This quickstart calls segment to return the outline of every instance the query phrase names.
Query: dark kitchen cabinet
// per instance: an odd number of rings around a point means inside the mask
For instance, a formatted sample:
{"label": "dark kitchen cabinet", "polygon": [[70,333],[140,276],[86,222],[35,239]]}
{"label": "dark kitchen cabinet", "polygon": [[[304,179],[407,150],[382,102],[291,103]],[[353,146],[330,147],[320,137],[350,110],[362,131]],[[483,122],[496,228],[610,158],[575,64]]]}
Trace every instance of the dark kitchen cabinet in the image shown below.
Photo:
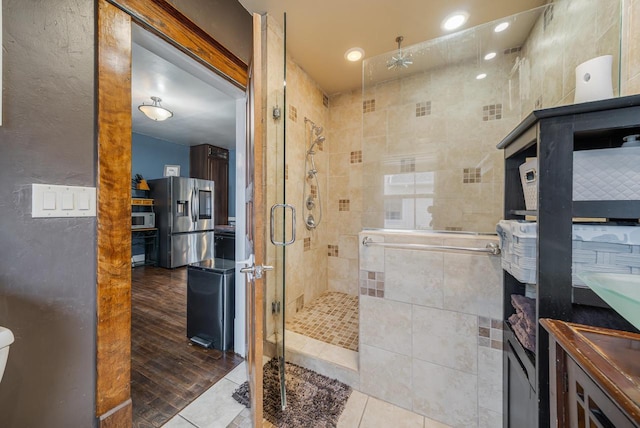
{"label": "dark kitchen cabinet", "polygon": [[190,177],[215,181],[214,214],[214,225],[224,225],[228,224],[228,203],[229,199],[228,195],[229,181],[229,151],[222,148],[207,144],[192,146],[190,149]]}

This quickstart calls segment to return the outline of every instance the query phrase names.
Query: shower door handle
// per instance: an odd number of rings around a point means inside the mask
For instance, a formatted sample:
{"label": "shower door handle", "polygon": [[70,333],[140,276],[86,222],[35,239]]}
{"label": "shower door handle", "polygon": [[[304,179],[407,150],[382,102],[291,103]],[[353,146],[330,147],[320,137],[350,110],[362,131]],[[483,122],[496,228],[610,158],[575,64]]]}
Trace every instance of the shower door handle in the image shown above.
{"label": "shower door handle", "polygon": [[[271,207],[270,218],[270,239],[273,245],[278,246],[286,246],[290,245],[295,242],[296,236],[296,210],[294,206],[290,204],[276,204]],[[292,213],[292,223],[291,239],[288,241],[276,241],[275,234],[275,213],[278,208],[290,209]]]}

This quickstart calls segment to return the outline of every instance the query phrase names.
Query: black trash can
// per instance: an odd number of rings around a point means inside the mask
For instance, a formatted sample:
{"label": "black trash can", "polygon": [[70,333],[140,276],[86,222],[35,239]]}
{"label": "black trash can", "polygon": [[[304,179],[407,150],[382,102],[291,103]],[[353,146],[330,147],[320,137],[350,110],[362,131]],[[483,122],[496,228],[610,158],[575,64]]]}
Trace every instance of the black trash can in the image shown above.
{"label": "black trash can", "polygon": [[235,304],[235,261],[216,258],[202,261],[188,266],[187,291],[187,337],[194,343],[204,347],[225,351],[233,348]]}

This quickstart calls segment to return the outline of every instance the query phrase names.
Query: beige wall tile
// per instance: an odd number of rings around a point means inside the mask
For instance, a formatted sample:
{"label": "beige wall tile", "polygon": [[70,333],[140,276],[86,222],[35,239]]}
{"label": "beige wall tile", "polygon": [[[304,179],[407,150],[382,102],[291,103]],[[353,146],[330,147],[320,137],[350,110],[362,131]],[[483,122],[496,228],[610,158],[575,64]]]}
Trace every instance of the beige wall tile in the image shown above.
{"label": "beige wall tile", "polygon": [[413,346],[412,355],[414,359],[418,359],[469,373],[476,374],[478,369],[478,353],[477,349],[478,323],[477,316],[414,305],[413,310]]}
{"label": "beige wall tile", "polygon": [[410,304],[396,302],[382,298],[360,295],[360,344],[373,346],[407,356],[411,356],[412,339],[411,335],[412,319],[412,308]]}
{"label": "beige wall tile", "polygon": [[414,411],[436,420],[452,426],[469,427],[477,425],[477,376],[413,358],[413,407]]}
{"label": "beige wall tile", "polygon": [[502,405],[503,373],[502,368],[503,356],[501,350],[485,347],[478,346],[478,403],[479,407],[485,408],[501,415],[503,410]]}
{"label": "beige wall tile", "polygon": [[443,303],[443,253],[437,252],[388,249],[385,252],[385,298],[403,302],[433,307],[442,307]]}
{"label": "beige wall tile", "polygon": [[359,349],[360,357],[360,391],[407,409],[411,408],[412,384],[411,357],[362,344]]}

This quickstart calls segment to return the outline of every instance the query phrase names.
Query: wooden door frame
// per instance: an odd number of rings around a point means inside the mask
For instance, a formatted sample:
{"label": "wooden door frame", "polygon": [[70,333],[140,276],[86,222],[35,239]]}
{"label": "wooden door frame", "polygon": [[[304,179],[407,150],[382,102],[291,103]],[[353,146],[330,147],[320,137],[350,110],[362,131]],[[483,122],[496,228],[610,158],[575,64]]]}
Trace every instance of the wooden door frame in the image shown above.
{"label": "wooden door frame", "polygon": [[96,414],[100,428],[129,427],[133,418],[130,388],[131,350],[131,267],[130,260],[131,238],[129,225],[131,210],[130,202],[131,126],[131,24],[135,23],[147,29],[241,89],[245,89],[248,81],[248,66],[164,0],[98,0],[97,15],[97,174],[96,181],[98,205],[97,209],[96,338]]}

